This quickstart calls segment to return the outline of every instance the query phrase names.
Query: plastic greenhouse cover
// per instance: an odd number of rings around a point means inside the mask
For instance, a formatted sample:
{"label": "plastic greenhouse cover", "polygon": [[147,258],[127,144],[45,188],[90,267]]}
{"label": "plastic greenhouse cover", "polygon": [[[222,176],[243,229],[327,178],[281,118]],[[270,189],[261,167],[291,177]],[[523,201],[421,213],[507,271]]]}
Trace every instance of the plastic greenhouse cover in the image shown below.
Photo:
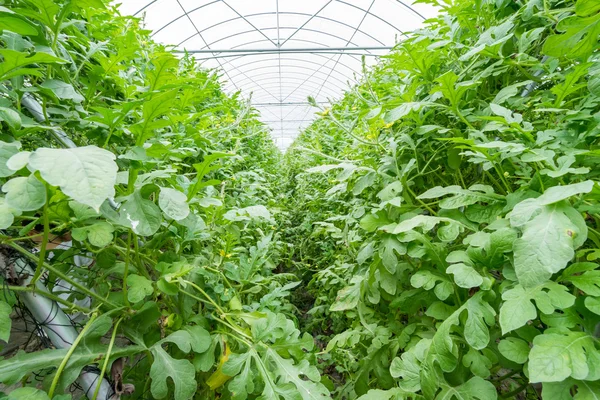
{"label": "plastic greenhouse cover", "polygon": [[433,6],[405,0],[138,0],[121,0],[120,13],[142,17],[146,28],[152,30],[155,41],[174,46],[177,50],[192,52],[203,66],[221,70],[225,89],[230,92],[241,90],[244,97],[252,96],[252,103],[261,112],[261,117],[273,130],[272,135],[280,149],[285,150],[304,127],[310,124],[316,110],[306,102],[309,95],[323,106],[341,97],[351,84],[360,79],[363,55],[367,65],[372,65],[408,32],[420,28],[424,20],[435,16],[437,11]]}

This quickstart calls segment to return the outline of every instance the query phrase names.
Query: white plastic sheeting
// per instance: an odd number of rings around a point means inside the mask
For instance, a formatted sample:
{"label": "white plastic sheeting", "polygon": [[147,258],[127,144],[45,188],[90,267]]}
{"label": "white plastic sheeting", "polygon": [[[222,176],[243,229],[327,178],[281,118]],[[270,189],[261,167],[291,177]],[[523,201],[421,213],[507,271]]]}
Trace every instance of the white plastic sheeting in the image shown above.
{"label": "white plastic sheeting", "polygon": [[347,87],[360,79],[363,55],[367,66],[377,62],[377,55],[382,55],[403,38],[405,33],[420,28],[424,20],[437,14],[432,5],[415,3],[411,0],[122,0],[121,13],[135,15],[143,18],[146,28],[152,30],[154,39],[162,43],[174,45],[177,50],[198,51],[195,56],[204,67],[221,69],[225,89],[231,92],[241,90],[244,96],[252,96],[253,105],[260,111],[261,117],[273,130],[272,135],[280,149],[284,150],[312,119],[315,111],[307,102],[308,95],[324,105],[342,96]]}

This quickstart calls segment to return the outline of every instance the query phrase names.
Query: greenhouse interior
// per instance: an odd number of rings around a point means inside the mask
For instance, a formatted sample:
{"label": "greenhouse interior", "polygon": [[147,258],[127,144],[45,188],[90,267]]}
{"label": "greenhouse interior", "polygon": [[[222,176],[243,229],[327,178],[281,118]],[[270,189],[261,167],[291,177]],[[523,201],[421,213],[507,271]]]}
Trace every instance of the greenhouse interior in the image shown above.
{"label": "greenhouse interior", "polygon": [[600,394],[600,0],[0,0],[0,400],[141,399],[206,400],[599,400]]}

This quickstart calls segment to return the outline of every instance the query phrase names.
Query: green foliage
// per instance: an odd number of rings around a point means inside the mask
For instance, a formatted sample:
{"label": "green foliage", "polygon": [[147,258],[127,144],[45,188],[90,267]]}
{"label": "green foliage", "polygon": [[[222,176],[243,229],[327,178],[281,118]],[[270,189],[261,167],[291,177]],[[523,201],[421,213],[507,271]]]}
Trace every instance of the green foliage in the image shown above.
{"label": "green foliage", "polygon": [[[85,366],[102,366],[108,357],[108,378],[114,361],[124,357],[123,384],[135,384],[134,399],[255,398],[262,393],[270,399],[312,399],[330,396],[315,365],[313,338],[296,330],[289,291],[299,284],[291,274],[273,274],[285,246],[275,225],[283,212],[272,199],[279,154],[250,104],[223,93],[216,74],[199,68],[191,57],[180,58],[153,41],[135,18],[120,16],[115,9],[98,0],[8,0],[0,8],[0,220],[1,262],[36,246],[44,248],[52,241],[72,239],[72,249],[52,248],[52,256],[31,264],[54,283],[56,270],[64,284],[92,290],[88,307],[79,294],[68,292],[61,296],[65,312],[83,317],[97,315],[61,372],[54,399],[69,397],[69,388]],[[29,353],[22,352],[0,360],[0,384],[26,386],[6,394],[11,399],[48,399],[48,395],[37,388],[36,372],[50,375],[41,387],[47,391],[68,349],[47,349]],[[19,281],[10,275],[0,302],[0,340],[8,340],[14,297],[31,288],[15,288]],[[230,362],[240,358],[251,360],[250,369],[231,367]],[[95,262],[84,268],[74,266],[82,253]],[[26,97],[41,104],[41,112],[27,107]],[[107,343],[114,329],[118,339],[112,348]],[[77,147],[65,148],[65,134]]]}
{"label": "green foliage", "polygon": [[599,133],[596,120],[600,107],[597,86],[600,5],[595,0],[505,1],[458,0],[438,3],[443,13],[425,29],[412,34],[352,89],[305,130],[286,155],[287,203],[290,211],[289,242],[299,243],[293,258],[315,300],[304,325],[328,346],[320,357],[333,382],[335,398],[390,398],[461,399],[540,398],[534,383],[543,383],[543,398],[593,398],[600,378],[597,374],[598,335],[600,323],[599,280],[600,219],[598,175]]}

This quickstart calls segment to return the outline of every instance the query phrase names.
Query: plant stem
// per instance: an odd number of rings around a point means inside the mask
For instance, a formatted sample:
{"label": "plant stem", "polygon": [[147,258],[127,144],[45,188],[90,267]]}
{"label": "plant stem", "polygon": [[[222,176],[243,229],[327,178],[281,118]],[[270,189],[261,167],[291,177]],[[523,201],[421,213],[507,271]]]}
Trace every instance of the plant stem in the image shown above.
{"label": "plant stem", "polygon": [[112,350],[116,337],[117,330],[119,325],[123,318],[119,318],[116,323],[114,328],[112,334],[102,368],[101,372],[98,379],[98,383],[96,386],[92,400],[96,400],[100,389],[105,372],[107,368]]}
{"label": "plant stem", "polygon": [[50,387],[48,394],[50,398],[52,398],[58,384],[60,377],[68,362],[70,358],[76,349],[79,343],[83,338],[94,322],[98,316],[98,314],[94,313],[89,320],[77,337],[69,349],[58,368]]}
{"label": "plant stem", "polygon": [[87,313],[91,312],[92,310],[85,307],[79,306],[52,293],[37,289],[37,287],[12,286],[7,286],[8,290],[19,292],[29,292],[40,295],[62,304],[73,309],[75,309],[82,312]]}
{"label": "plant stem", "polygon": [[127,251],[125,259],[125,265],[123,275],[122,289],[124,302],[125,303],[127,307],[131,307],[128,299],[127,284],[127,280],[129,268],[130,259],[131,241],[131,231],[129,231],[128,234]]}
{"label": "plant stem", "polygon": [[[63,280],[69,283],[83,293],[95,299],[101,303],[115,309],[120,307],[118,306],[107,299],[105,299],[81,284],[77,282],[59,270],[49,264],[44,262],[43,267],[53,273],[58,277]],[[16,243],[9,242],[5,244],[16,250],[29,259],[37,263],[40,259]]]}
{"label": "plant stem", "polygon": [[44,260],[46,259],[46,250],[48,241],[49,233],[49,224],[48,207],[49,197],[47,192],[47,188],[45,186],[46,196],[46,201],[43,207],[43,219],[44,229],[42,242],[40,248],[39,260],[38,261],[35,273],[31,282],[32,286],[35,286],[36,282],[40,277],[42,273]]}
{"label": "plant stem", "polygon": [[529,384],[529,382],[525,382],[515,389],[507,393],[500,395],[501,398],[511,398],[525,390]]}

